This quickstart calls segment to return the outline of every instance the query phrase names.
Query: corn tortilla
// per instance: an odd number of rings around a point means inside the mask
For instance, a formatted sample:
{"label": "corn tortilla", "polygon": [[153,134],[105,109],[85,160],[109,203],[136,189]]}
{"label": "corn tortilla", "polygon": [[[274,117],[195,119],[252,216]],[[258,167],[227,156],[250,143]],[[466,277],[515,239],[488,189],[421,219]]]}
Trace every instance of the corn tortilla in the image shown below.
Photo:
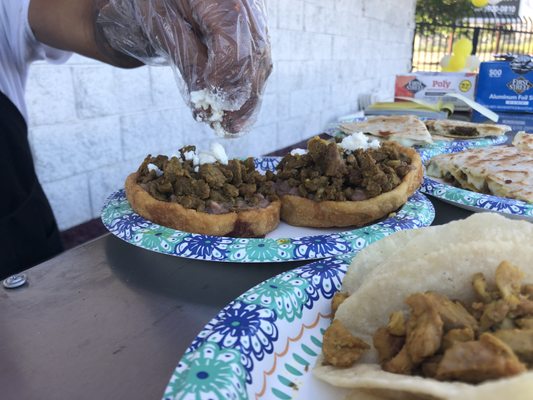
{"label": "corn tortilla", "polygon": [[[433,291],[467,303],[475,299],[471,284],[472,275],[479,272],[483,273],[489,281],[493,281],[496,268],[502,260],[506,260],[519,267],[524,273],[524,283],[533,283],[533,223],[511,220],[496,214],[483,213],[474,215],[464,220],[445,225],[419,229],[417,233],[393,235],[369,247],[365,255],[366,260],[372,260],[372,254],[376,255],[377,262],[352,273],[350,269],[361,267],[356,257],[347,274],[350,280],[342,285],[355,290],[340,306],[335,316],[355,336],[372,344],[372,336],[376,329],[387,324],[390,313],[399,310],[408,311],[403,299],[416,292]],[[505,378],[476,385],[460,382],[445,382],[423,377],[395,374],[383,371],[377,361],[377,351],[372,348],[360,361],[350,368],[339,368],[321,365],[320,359],[313,372],[316,377],[335,386],[360,390],[377,398],[442,399],[450,400],[469,399],[500,399],[512,393],[513,400],[530,398],[533,391],[533,371],[510,378]],[[359,286],[354,282],[358,275],[361,279]]]}

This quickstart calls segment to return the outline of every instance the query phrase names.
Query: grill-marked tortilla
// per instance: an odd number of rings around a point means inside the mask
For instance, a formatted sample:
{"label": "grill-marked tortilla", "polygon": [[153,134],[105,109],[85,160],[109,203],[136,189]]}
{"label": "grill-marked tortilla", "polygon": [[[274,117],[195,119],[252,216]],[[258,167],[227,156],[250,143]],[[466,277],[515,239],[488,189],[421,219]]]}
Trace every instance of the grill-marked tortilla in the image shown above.
{"label": "grill-marked tortilla", "polygon": [[[456,221],[445,225],[422,228],[415,234],[404,234],[395,238],[396,234],[366,248],[370,260],[372,253],[381,255],[381,261],[360,274],[361,283],[340,306],[335,315],[352,334],[370,343],[372,335],[378,327],[386,325],[391,312],[399,310],[407,311],[407,306],[403,301],[409,295],[416,292],[433,291],[467,303],[473,301],[471,282],[473,274],[480,272],[492,281],[497,264],[506,259],[520,268],[524,273],[524,282],[533,282],[533,247],[526,245],[533,242],[533,224],[525,221],[512,220],[494,213],[478,213],[464,220]],[[373,349],[351,368],[340,368],[320,365],[320,360],[313,372],[316,377],[335,386],[355,389],[376,399],[423,399],[442,400],[479,398],[491,392],[518,394],[512,399],[527,399],[519,393],[531,394],[533,390],[533,371],[510,378],[504,378],[476,385],[460,382],[444,382],[429,378],[396,374],[383,371],[377,362],[377,352]],[[359,264],[356,256],[345,279]],[[343,281],[343,289],[352,283]]]}
{"label": "grill-marked tortilla", "polygon": [[533,150],[533,133],[527,133],[523,131],[519,131],[515,136],[512,143],[513,145],[514,146],[522,150]]}
{"label": "grill-marked tortilla", "polygon": [[533,203],[533,150],[516,148],[511,146],[495,146],[490,147],[471,149],[461,152],[449,154],[443,154],[433,157],[428,165],[427,170],[428,175],[439,178],[448,179],[452,178],[463,188],[482,193],[492,194],[497,196],[511,198]]}
{"label": "grill-marked tortilla", "polygon": [[442,119],[444,120],[428,120],[424,122],[431,135],[437,135],[456,138],[471,138],[489,136],[496,136],[503,135],[513,129],[509,126],[505,125],[489,124],[475,123],[456,120]]}
{"label": "grill-marked tortilla", "polygon": [[415,145],[421,145],[434,143],[424,123],[415,116],[409,115],[402,115],[400,116],[378,116],[370,117],[365,121],[349,123],[344,123],[340,125],[340,129],[344,132],[350,134],[356,132],[361,132],[375,136],[385,140],[391,140],[408,147]]}

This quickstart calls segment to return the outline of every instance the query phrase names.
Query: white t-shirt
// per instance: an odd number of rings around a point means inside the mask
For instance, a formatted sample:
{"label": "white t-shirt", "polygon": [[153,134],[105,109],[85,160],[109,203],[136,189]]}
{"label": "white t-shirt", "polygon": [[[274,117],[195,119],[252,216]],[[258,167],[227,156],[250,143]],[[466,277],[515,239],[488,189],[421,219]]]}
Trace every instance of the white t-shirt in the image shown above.
{"label": "white t-shirt", "polygon": [[30,0],[0,0],[0,91],[6,95],[15,105],[27,121],[27,114],[24,96],[25,85],[28,73],[29,64],[34,61],[41,60],[46,60],[53,63],[63,63],[70,57],[71,53],[52,48],[37,41],[30,27],[28,19],[28,11]]}

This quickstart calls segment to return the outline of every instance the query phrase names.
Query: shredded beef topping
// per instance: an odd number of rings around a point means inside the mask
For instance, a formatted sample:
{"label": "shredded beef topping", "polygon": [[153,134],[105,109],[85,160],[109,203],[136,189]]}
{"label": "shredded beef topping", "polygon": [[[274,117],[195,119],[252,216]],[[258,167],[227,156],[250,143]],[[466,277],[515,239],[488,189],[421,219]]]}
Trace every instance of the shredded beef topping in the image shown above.
{"label": "shredded beef topping", "polygon": [[[503,261],[496,269],[494,283],[489,284],[481,273],[475,274],[472,280],[473,291],[478,300],[468,307],[434,292],[416,293],[409,296],[404,302],[411,308],[408,318],[400,311],[391,314],[389,323],[374,333],[373,343],[383,370],[394,373],[420,375],[441,380],[455,380],[473,383],[515,375],[533,368],[533,292],[530,284],[522,284],[524,273],[507,261]],[[359,339],[346,330],[340,321],[335,320],[335,326],[326,330],[323,343],[326,362],[339,367],[349,367],[360,358],[366,347],[357,345]],[[352,354],[339,357],[349,348]],[[358,346],[357,351],[351,349]]]}
{"label": "shredded beef topping", "polygon": [[288,194],[295,195],[318,201],[356,201],[372,198],[389,191],[398,186],[411,169],[411,159],[398,151],[398,147],[393,143],[383,143],[380,148],[364,150],[346,151],[340,147],[333,141],[328,141],[315,137],[308,142],[308,153],[300,155],[286,155],[277,167],[276,182],[277,190],[280,195]]}
{"label": "shredded beef topping", "polygon": [[[179,150],[179,155],[170,158],[166,156],[147,156],[138,170],[138,177],[137,182],[155,198],[162,201],[180,203],[183,207],[213,214],[221,214],[239,210],[266,207],[272,201],[277,199],[273,177],[273,173],[269,171],[264,176],[256,170],[253,158],[249,158],[245,160],[229,160],[227,166],[218,162],[199,165],[195,167],[192,160],[187,158],[187,153],[196,151],[195,146],[187,146]],[[160,172],[148,167],[150,163],[156,166]]]}

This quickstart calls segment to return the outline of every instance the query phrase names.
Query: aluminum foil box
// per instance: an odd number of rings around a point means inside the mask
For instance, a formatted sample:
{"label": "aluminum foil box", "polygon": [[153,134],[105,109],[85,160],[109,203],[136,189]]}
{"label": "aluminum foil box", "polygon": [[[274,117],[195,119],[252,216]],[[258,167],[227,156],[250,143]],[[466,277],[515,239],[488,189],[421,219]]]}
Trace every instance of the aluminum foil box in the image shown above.
{"label": "aluminum foil box", "polygon": [[495,111],[514,112],[524,112],[533,113],[533,71],[525,64],[515,61],[503,61],[483,62],[480,66],[476,99],[477,102]]}
{"label": "aluminum foil box", "polygon": [[[395,98],[404,97],[412,98],[432,104],[436,104],[445,95],[451,93],[459,93],[474,101],[476,82],[476,74],[468,72],[455,73],[451,72],[416,72],[411,74],[399,75],[396,76],[395,89]],[[451,98],[446,98],[442,101],[453,103],[456,110],[470,110],[469,106],[457,99]]]}
{"label": "aluminum foil box", "polygon": [[[499,124],[508,125],[511,127],[514,132],[522,131],[529,132],[533,132],[533,113],[504,112],[500,112],[499,115],[500,117],[498,121]],[[486,123],[494,123],[481,114],[477,112],[472,112],[471,122]]]}

